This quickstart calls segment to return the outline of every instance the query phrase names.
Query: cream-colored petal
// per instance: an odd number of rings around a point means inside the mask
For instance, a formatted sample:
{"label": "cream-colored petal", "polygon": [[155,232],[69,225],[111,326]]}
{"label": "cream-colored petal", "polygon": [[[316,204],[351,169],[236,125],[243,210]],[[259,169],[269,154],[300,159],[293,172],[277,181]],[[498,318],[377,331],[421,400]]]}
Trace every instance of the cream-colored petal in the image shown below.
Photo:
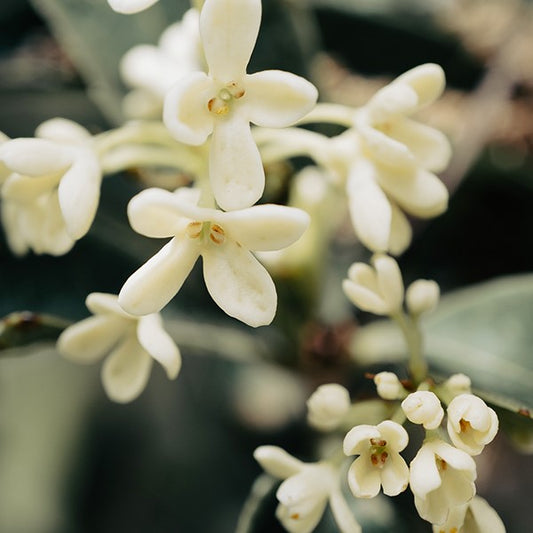
{"label": "cream-colored petal", "polygon": [[381,486],[381,472],[379,468],[374,467],[368,453],[357,458],[350,467],[348,473],[348,486],[356,498],[373,498],[379,493]]}
{"label": "cream-colored petal", "polygon": [[437,176],[423,169],[419,169],[413,172],[409,172],[404,174],[381,171],[378,175],[378,181],[385,192],[393,198],[401,208],[410,214],[423,218],[429,218],[437,216],[443,213],[447,209],[449,195],[447,189]]}
{"label": "cream-colored petal", "polygon": [[127,14],[133,14],[144,10],[150,7],[159,0],[107,0],[112,9],[120,13]]}
{"label": "cream-colored petal", "polygon": [[349,267],[348,274],[348,278],[355,283],[369,289],[373,292],[377,293],[379,289],[378,286],[376,270],[366,263],[356,262]]}
{"label": "cream-colored petal", "polygon": [[390,313],[396,311],[402,306],[404,294],[404,287],[401,272],[397,263],[392,257],[380,254],[376,254],[373,258],[373,263],[376,270],[379,293],[383,298],[387,305]]}
{"label": "cream-colored petal", "polygon": [[386,420],[376,425],[383,439],[387,441],[387,445],[394,451],[399,452],[405,449],[408,443],[409,439],[408,433],[403,426],[390,420]]}
{"label": "cream-colored petal", "polygon": [[9,247],[14,254],[18,256],[24,256],[29,250],[28,242],[24,235],[20,230],[20,207],[14,202],[4,200],[1,205],[0,212],[1,219],[7,242]]}
{"label": "cream-colored petal", "polygon": [[239,110],[234,110],[228,117],[217,121],[214,128],[210,149],[210,179],[216,201],[220,207],[226,211],[245,208],[250,206],[257,202],[263,193],[265,182],[264,170],[258,149],[253,139],[248,122]]}
{"label": "cream-colored petal", "polygon": [[137,318],[125,312],[120,306],[118,302],[118,296],[114,294],[94,292],[88,295],[85,301],[85,304],[90,311],[94,314],[112,315],[116,315],[125,319],[136,320]]}
{"label": "cream-colored petal", "polygon": [[276,512],[276,516],[286,530],[290,533],[311,533],[316,527],[320,521],[328,501],[325,497],[320,500],[316,501],[314,499],[307,501],[300,502],[295,505],[287,506],[283,504],[278,505]]}
{"label": "cream-colored petal", "polygon": [[163,323],[159,314],[155,313],[140,318],[137,327],[137,337],[139,342],[149,355],[161,364],[165,370],[169,379],[175,379],[177,376],[181,367],[181,355],[179,349],[176,345],[173,340],[163,328]]}
{"label": "cream-colored petal", "polygon": [[362,533],[362,529],[356,520],[340,489],[335,489],[331,492],[329,502],[332,513],[338,528],[341,533]]}
{"label": "cream-colored petal", "polygon": [[347,455],[358,455],[367,451],[370,445],[370,439],[381,437],[380,433],[376,426],[366,424],[362,424],[352,428],[346,435],[344,439],[343,446],[344,453]]}
{"label": "cream-colored petal", "polygon": [[66,143],[70,144],[87,142],[91,137],[89,131],[79,124],[71,120],[60,118],[54,118],[46,121],[37,127],[35,133],[36,137],[42,138],[61,143]]}
{"label": "cream-colored petal", "polygon": [[405,83],[414,89],[418,96],[418,109],[431,103],[437,99],[443,92],[445,85],[445,75],[443,70],[438,64],[428,63],[416,67],[406,72],[397,78],[393,83]]}
{"label": "cream-colored petal", "polygon": [[60,172],[65,170],[70,166],[73,161],[72,152],[53,142],[44,139],[26,138],[18,138],[7,142],[2,145],[0,149],[0,158],[11,171],[30,176],[38,176]]}
{"label": "cream-colored petal", "polygon": [[37,197],[49,192],[58,185],[61,177],[61,173],[56,173],[40,176],[27,176],[14,173],[7,178],[2,188],[1,192],[2,198],[21,202],[26,202],[35,201]]}
{"label": "cream-colored petal", "polygon": [[59,337],[57,343],[57,348],[62,356],[74,362],[86,364],[94,363],[104,357],[117,343],[127,328],[127,323],[121,317],[107,316],[93,316],[74,324],[63,331]]}
{"label": "cream-colored petal", "polygon": [[389,309],[383,299],[374,292],[366,287],[355,283],[348,279],[344,279],[342,285],[343,291],[351,302],[361,310],[380,315],[387,315],[389,310]]}
{"label": "cream-colored petal", "polygon": [[149,378],[153,362],[152,358],[149,355],[139,344],[135,335],[130,335],[110,354],[103,364],[101,373],[103,386],[106,393],[110,399],[119,403],[127,403],[137,398],[145,388]]}
{"label": "cream-colored petal", "polygon": [[256,206],[250,208],[224,213],[219,217],[225,231],[236,241],[248,249],[256,251],[263,251],[278,250],[286,247],[298,240],[309,225],[310,219],[309,215],[302,210],[290,207],[269,204]]}
{"label": "cream-colored petal", "polygon": [[222,245],[215,245],[209,246],[202,252],[205,283],[212,298],[227,314],[253,327],[270,324],[274,317],[277,305],[277,296],[274,284],[268,272],[248,250],[228,238]]}
{"label": "cream-colored petal", "polygon": [[390,237],[392,212],[390,203],[386,196],[376,182],[374,166],[366,161],[361,161],[351,169],[347,184],[347,191],[351,218],[356,234],[364,245],[373,251],[386,251],[388,246]]}
{"label": "cream-colored petal", "polygon": [[407,84],[395,83],[391,83],[381,89],[375,94],[364,108],[355,115],[364,115],[367,111],[370,121],[379,123],[394,118],[411,113],[416,109],[418,102],[418,96],[415,90]]}
{"label": "cream-colored petal", "polygon": [[271,475],[280,479],[285,479],[294,475],[302,470],[304,464],[281,448],[276,446],[271,446],[265,445],[257,448],[254,452],[254,457],[265,471]]}
{"label": "cream-colored petal", "polygon": [[410,483],[411,489],[414,495],[424,500],[430,492],[434,491],[440,487],[442,482],[437,467],[435,460],[435,456],[433,448],[427,444],[423,444],[410,464]]}
{"label": "cream-colored petal", "polygon": [[398,454],[389,452],[389,455],[383,468],[381,471],[381,481],[384,494],[391,496],[395,496],[401,493],[407,488],[409,479],[409,469],[404,459]]}
{"label": "cream-colored petal", "polygon": [[391,219],[391,228],[388,248],[390,255],[399,256],[407,249],[411,242],[412,238],[412,230],[410,222],[404,214],[394,202],[390,202],[392,216]]}
{"label": "cream-colored petal", "polygon": [[214,78],[223,83],[234,81],[240,81],[244,74],[257,38],[261,17],[261,0],[206,0],[200,15],[200,31],[206,60],[209,67],[209,74]]}
{"label": "cream-colored petal", "polygon": [[465,519],[465,532],[480,533],[505,533],[506,531],[505,526],[495,510],[490,506],[486,500],[476,495],[471,501]]}
{"label": "cream-colored petal", "polygon": [[68,233],[74,239],[79,239],[87,233],[94,219],[100,198],[101,172],[98,161],[92,152],[88,150],[80,150],[73,164],[62,177],[58,188],[59,202]]}
{"label": "cream-colored petal", "polygon": [[151,188],[143,191],[132,198],[128,205],[128,216],[130,224],[135,231],[143,235],[154,238],[163,238],[176,235],[183,231],[184,227],[190,222],[190,218],[186,218],[180,208],[180,199],[176,194],[162,189],[155,188]]}
{"label": "cream-colored petal", "polygon": [[246,76],[245,87],[246,87],[245,102],[250,122],[260,126],[273,128],[289,126],[307,114],[315,105],[318,95],[317,89],[309,82],[303,78],[288,72],[276,70],[268,70]]}
{"label": "cream-colored petal", "polygon": [[445,135],[436,129],[409,119],[402,119],[391,122],[387,134],[397,141],[407,146],[409,150],[415,157],[417,164],[423,168],[432,172],[441,172],[446,168],[450,160],[452,153],[450,143]]}
{"label": "cream-colored petal", "polygon": [[174,238],[133,274],[126,281],[119,294],[119,303],[125,311],[134,315],[145,315],[160,311],[176,294],[190,272],[199,255],[199,249],[196,243],[187,238],[179,239]]}
{"label": "cream-colored petal", "polygon": [[213,130],[214,120],[214,115],[209,112],[208,107],[209,100],[214,97],[216,91],[212,80],[204,72],[195,72],[179,80],[168,92],[165,98],[163,114],[163,121],[170,132],[177,140],[186,144],[195,145],[202,145]]}
{"label": "cream-colored petal", "polygon": [[38,211],[33,211],[36,216],[33,223],[34,231],[33,248],[36,253],[46,253],[57,256],[63,255],[71,249],[75,241],[68,233],[63,216],[60,209],[58,194],[57,190],[39,200]]}

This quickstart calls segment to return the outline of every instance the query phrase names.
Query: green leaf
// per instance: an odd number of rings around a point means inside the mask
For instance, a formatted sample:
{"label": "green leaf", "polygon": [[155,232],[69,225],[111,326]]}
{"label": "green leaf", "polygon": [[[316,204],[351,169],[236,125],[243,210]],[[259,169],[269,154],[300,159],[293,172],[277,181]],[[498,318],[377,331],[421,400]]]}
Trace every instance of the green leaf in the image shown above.
{"label": "green leaf", "polygon": [[[59,335],[69,324],[67,321],[50,315],[34,313],[29,311],[11,313],[0,320],[0,351],[5,353],[2,355],[13,355],[9,349],[23,347],[38,342],[55,340]],[[23,351],[17,351],[16,354],[26,354],[31,352]]]}
{"label": "green leaf", "polygon": [[[533,275],[527,274],[501,278],[456,291],[443,297],[438,308],[422,322],[426,355],[433,371],[446,375],[460,372],[469,376],[480,395],[492,403],[524,415],[533,405]],[[400,333],[393,323],[378,322],[360,330],[353,341],[352,352],[358,360],[365,363],[405,359],[405,348]],[[529,416],[524,416],[525,421],[529,422]]]}

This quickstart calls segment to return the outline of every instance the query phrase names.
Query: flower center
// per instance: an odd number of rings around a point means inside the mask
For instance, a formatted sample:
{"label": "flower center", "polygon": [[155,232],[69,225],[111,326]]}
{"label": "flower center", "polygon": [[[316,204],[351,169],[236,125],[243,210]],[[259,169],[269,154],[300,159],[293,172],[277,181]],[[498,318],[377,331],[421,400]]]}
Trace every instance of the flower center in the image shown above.
{"label": "flower center", "polygon": [[214,114],[220,116],[227,115],[230,111],[234,100],[239,99],[244,96],[245,92],[244,88],[233,80],[220,89],[216,96],[209,100],[207,106],[209,111]]}
{"label": "flower center", "polygon": [[436,465],[438,469],[439,472],[442,472],[447,470],[447,463],[445,460],[438,456],[435,456]]}
{"label": "flower center", "polygon": [[370,459],[373,466],[380,468],[383,468],[386,462],[389,455],[386,449],[387,441],[383,439],[375,438],[370,439],[371,449]]}
{"label": "flower center", "polygon": [[461,433],[465,433],[469,431],[471,429],[471,425],[470,422],[461,418],[459,422]]}
{"label": "flower center", "polygon": [[225,231],[220,225],[209,222],[194,221],[189,223],[186,229],[186,235],[192,239],[202,239],[209,238],[210,241],[217,245],[223,244],[225,240]]}

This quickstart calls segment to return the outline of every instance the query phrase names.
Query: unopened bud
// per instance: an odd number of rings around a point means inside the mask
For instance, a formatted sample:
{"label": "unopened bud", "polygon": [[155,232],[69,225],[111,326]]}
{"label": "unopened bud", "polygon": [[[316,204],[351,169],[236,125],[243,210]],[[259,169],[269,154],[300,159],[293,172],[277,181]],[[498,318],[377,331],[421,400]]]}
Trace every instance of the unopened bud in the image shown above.
{"label": "unopened bud", "polygon": [[406,302],[409,312],[413,315],[419,315],[433,310],[437,304],[439,299],[440,291],[438,284],[434,281],[430,280],[419,279],[412,283],[408,288],[406,292]]}
{"label": "unopened bud", "polygon": [[344,387],[338,384],[327,384],[319,387],[317,389],[307,401],[308,413],[308,420],[309,424],[317,429],[324,430],[331,430],[338,426],[348,411],[351,404],[348,390]]}
{"label": "unopened bud", "polygon": [[374,382],[376,386],[378,395],[385,400],[393,400],[400,399],[405,397],[405,389],[396,375],[391,372],[379,372],[374,378]]}
{"label": "unopened bud", "polygon": [[422,424],[425,429],[436,429],[440,424],[443,418],[444,413],[439,398],[433,393],[429,391],[418,391],[408,395],[401,405],[403,410],[407,418],[412,422],[418,424]]}

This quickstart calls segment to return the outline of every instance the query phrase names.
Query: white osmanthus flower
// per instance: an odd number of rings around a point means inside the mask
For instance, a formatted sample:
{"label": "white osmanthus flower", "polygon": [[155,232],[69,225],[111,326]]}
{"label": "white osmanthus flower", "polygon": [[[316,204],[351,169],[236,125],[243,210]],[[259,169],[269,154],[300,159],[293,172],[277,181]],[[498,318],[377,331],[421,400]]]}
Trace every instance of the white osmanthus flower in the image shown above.
{"label": "white osmanthus flower", "polygon": [[445,523],[451,511],[458,506],[468,503],[475,495],[476,464],[470,455],[439,439],[430,439],[424,443],[410,465],[410,486],[415,498],[415,505],[421,517],[432,524],[436,525]]}
{"label": "white osmanthus flower", "polygon": [[480,398],[471,394],[462,394],[455,397],[448,406],[447,411],[448,418],[447,429],[451,440],[455,446],[465,451],[471,455],[479,455],[483,450],[484,446],[488,444],[493,440],[497,433],[499,424],[497,415],[494,410],[487,406],[485,402]]}
{"label": "white osmanthus flower", "polygon": [[399,424],[387,419],[376,426],[368,425],[360,425],[353,428],[346,435],[343,446],[345,455],[359,455],[350,468],[348,474],[348,484],[355,497],[368,498],[375,497],[379,492],[382,485],[385,495],[394,496],[407,489],[409,477],[409,468],[399,453],[408,445],[408,435],[405,429]]}
{"label": "white osmanthus flower", "polygon": [[308,414],[308,421],[310,425],[318,429],[326,431],[334,429],[340,424],[347,413],[351,405],[349,392],[346,388],[338,384],[333,383],[320,386],[316,390],[310,397],[307,402]]}
{"label": "white osmanthus flower", "polygon": [[91,293],[86,300],[86,305],[94,315],[69,327],[60,335],[57,345],[59,352],[66,358],[75,362],[89,364],[98,361],[109,354],[102,367],[102,381],[105,390],[110,399],[122,403],[130,402],[139,396],[144,389],[149,378],[154,358],[163,366],[169,379],[176,379],[181,366],[181,356],[178,348],[163,328],[160,314],[152,314],[141,317],[133,316],[123,311],[118,304],[118,299],[116,295],[104,293]]}
{"label": "white osmanthus flower", "polygon": [[397,262],[391,257],[381,254],[375,254],[372,258],[373,268],[365,263],[353,263],[348,272],[348,279],[343,280],[343,291],[354,305],[365,311],[380,315],[393,315],[400,310],[403,302],[404,292],[403,280]]}
{"label": "white osmanthus flower", "polygon": [[261,446],[255,450],[254,457],[266,472],[275,477],[284,480],[278,489],[276,494],[279,504],[276,511],[276,515],[286,530],[292,533],[310,533],[317,526],[321,519],[326,507],[329,503],[334,518],[341,533],[361,533],[361,527],[356,521],[345,500],[340,487],[340,471],[327,461],[315,463],[305,463],[295,458],[277,446]]}
{"label": "white osmanthus flower", "polygon": [[407,308],[411,315],[416,316],[432,311],[436,306],[438,302],[440,293],[440,289],[437,283],[432,280],[419,279],[410,284],[406,291],[406,295],[405,296]]}
{"label": "white osmanthus flower", "polygon": [[416,424],[422,424],[425,429],[432,430],[439,427],[443,419],[444,413],[440,400],[433,392],[427,391],[417,391],[408,395],[403,401],[401,405],[402,409],[409,420]]}
{"label": "white osmanthus flower", "polygon": [[108,0],[110,7],[117,12],[124,14],[133,14],[144,10],[150,7],[155,4],[159,0]]}
{"label": "white osmanthus flower", "polygon": [[464,374],[460,373],[451,376],[443,383],[442,387],[450,394],[454,397],[461,394],[470,393],[471,391],[471,379]]}
{"label": "white osmanthus flower", "polygon": [[276,250],[287,246],[295,241],[302,235],[309,223],[309,216],[301,210],[277,205],[260,205],[236,211],[228,212],[198,206],[199,190],[182,188],[174,193],[154,188],[144,191],[133,198],[128,205],[128,216],[134,230],[148,237],[159,238],[174,237],[163,248],[132,275],[126,282],[119,295],[119,303],[126,311],[135,315],[142,315],[156,312],[163,308],[179,290],[198,258],[202,255],[204,277],[208,291],[215,302],[228,314],[254,327],[269,324],[275,315],[277,300],[275,286],[269,274],[249,250]]}
{"label": "white osmanthus flower", "polygon": [[356,232],[366,246],[374,251],[381,252],[389,250],[391,246],[391,232],[398,231],[405,236],[409,236],[402,227],[409,224],[404,215],[398,208],[416,217],[429,218],[441,214],[447,208],[448,194],[446,188],[433,172],[440,172],[447,166],[451,153],[449,142],[441,132],[407,118],[408,116],[437,99],[443,91],[445,80],[442,68],[434,64],[425,64],[410,70],[379,91],[366,105],[355,113],[354,126],[358,134],[360,157],[354,158],[354,164],[350,167],[347,183],[350,211]]}
{"label": "white osmanthus flower", "polygon": [[162,34],[157,45],[150,45],[144,44],[133,47],[123,57],[120,64],[120,74],[126,85],[134,89],[125,98],[123,102],[125,113],[128,117],[139,118],[160,115],[162,111],[165,94],[179,79],[190,73],[203,70],[204,62],[201,47],[199,28],[199,13],[197,9],[191,8],[185,13],[180,21],[169,26]]}
{"label": "white osmanthus flower", "polygon": [[444,524],[433,526],[433,533],[505,533],[506,529],[502,521],[494,509],[488,504],[486,500],[478,496],[474,496],[474,498],[467,504],[459,506],[451,510],[448,518]]}
{"label": "white osmanthus flower", "polygon": [[36,138],[21,138],[4,142],[0,148],[0,159],[11,173],[2,187],[3,210],[2,217],[10,246],[16,254],[22,255],[31,249],[36,253],[64,254],[72,247],[75,241],[87,233],[95,216],[99,200],[102,175],[98,159],[92,148],[92,137],[85,128],[69,120],[57,118],[46,121],[36,129]]}
{"label": "white osmanthus flower", "polygon": [[397,400],[405,397],[406,391],[396,374],[384,371],[375,375],[373,380],[376,386],[377,392],[380,397],[387,400]]}
{"label": "white osmanthus flower", "polygon": [[311,110],[317,99],[317,89],[306,80],[291,73],[275,70],[264,71],[248,75],[246,69],[258,34],[261,16],[261,0],[206,0],[200,16],[200,32],[209,73],[197,72],[182,79],[167,94],[164,106],[164,122],[175,139],[187,144],[202,145],[212,132],[210,151],[210,179],[217,203],[226,211],[250,206],[260,198],[264,189],[264,172],[260,155],[250,130],[250,122],[264,127],[285,127],[295,122]]}

